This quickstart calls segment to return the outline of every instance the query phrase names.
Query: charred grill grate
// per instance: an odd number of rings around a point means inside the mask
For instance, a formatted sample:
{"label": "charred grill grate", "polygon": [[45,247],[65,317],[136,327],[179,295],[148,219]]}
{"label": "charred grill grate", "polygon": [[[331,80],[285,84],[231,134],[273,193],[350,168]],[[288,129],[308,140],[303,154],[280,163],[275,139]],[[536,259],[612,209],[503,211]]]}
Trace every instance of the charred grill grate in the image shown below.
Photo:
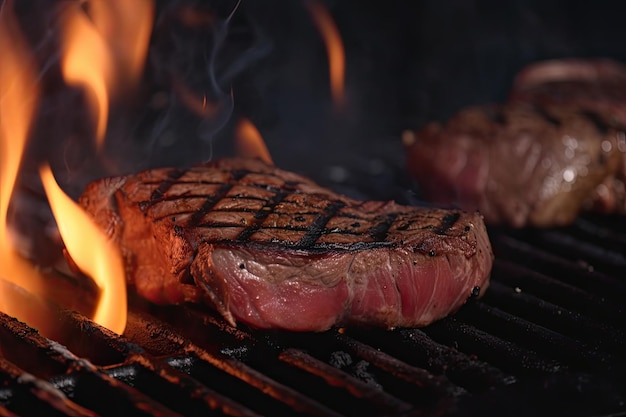
{"label": "charred grill grate", "polygon": [[319,334],[261,332],[229,327],[210,312],[195,308],[145,306],[141,301],[133,302],[126,334],[120,338],[76,313],[63,312],[60,317],[67,336],[53,342],[12,318],[0,314],[0,415],[90,416],[95,415],[211,415],[250,416],[261,415],[372,416],[469,415],[490,410],[511,415],[624,415],[626,411],[626,342],[624,306],[626,299],[626,233],[619,218],[585,217],[569,228],[539,231],[490,230],[497,258],[489,291],[482,300],[472,301],[455,315],[422,329],[397,329],[393,331],[366,329],[339,329]]}

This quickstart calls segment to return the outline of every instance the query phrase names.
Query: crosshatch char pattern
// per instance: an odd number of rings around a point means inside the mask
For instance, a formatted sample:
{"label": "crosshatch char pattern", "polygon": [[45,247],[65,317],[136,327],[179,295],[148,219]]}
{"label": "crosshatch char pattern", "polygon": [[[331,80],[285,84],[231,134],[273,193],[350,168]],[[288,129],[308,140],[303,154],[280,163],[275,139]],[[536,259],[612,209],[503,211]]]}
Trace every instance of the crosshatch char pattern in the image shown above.
{"label": "crosshatch char pattern", "polygon": [[[383,246],[398,243],[398,239],[390,239],[389,235],[402,237],[403,233],[409,233],[417,228],[435,230],[437,234],[445,235],[458,219],[458,215],[452,214],[442,219],[434,216],[429,219],[427,213],[417,214],[407,208],[383,202],[355,202],[333,194],[302,177],[281,171],[281,175],[276,175],[275,171],[262,164],[248,163],[252,167],[258,167],[259,171],[231,169],[212,170],[209,176],[203,166],[186,170],[156,170],[144,172],[123,188],[128,199],[157,223],[166,223],[168,227],[197,228],[205,241],[276,243],[298,249],[310,249],[347,248],[357,244],[362,248]],[[383,209],[385,204],[389,206],[388,210]],[[285,181],[285,175],[292,178]]]}

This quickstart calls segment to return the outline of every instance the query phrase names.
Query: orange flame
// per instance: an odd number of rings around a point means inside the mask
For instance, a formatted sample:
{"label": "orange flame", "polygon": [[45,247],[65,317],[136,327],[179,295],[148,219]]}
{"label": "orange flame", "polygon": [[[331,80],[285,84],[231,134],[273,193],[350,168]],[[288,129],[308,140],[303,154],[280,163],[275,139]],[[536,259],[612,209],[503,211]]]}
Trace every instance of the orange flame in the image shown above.
{"label": "orange flame", "polygon": [[[33,117],[38,93],[35,83],[35,74],[26,44],[15,22],[15,17],[12,12],[12,1],[7,1],[0,9],[0,54],[2,61],[0,68],[0,255],[1,279],[21,287],[30,293],[39,293],[43,285],[43,278],[35,268],[21,257],[13,248],[8,229],[8,210],[28,135],[30,121]],[[14,298],[9,296],[6,291],[0,291],[0,310],[4,311],[24,320],[30,317],[29,307],[22,304]],[[43,327],[50,323],[42,323]]]}
{"label": "orange flame", "polygon": [[110,97],[116,90],[121,92],[134,86],[142,72],[153,20],[154,6],[152,0],[111,0],[88,2],[90,17],[85,13],[79,2],[67,8],[63,29],[63,44],[65,48],[62,61],[62,72],[67,82],[91,90],[93,96],[90,97],[92,110],[96,117],[96,133],[97,145],[99,149],[103,146],[107,123]]}
{"label": "orange flame", "polygon": [[[47,311],[47,281],[40,271],[16,252],[9,237],[8,210],[35,110],[38,93],[34,66],[12,10],[13,0],[6,0],[0,7],[0,54],[2,61],[0,68],[0,310],[24,320],[44,333],[54,332],[55,318],[41,311]],[[91,91],[96,123],[98,146],[102,145],[106,132],[110,95],[117,89],[120,93],[135,83],[141,74],[147,50],[153,15],[153,0],[111,0],[107,2],[71,2],[65,10],[62,33],[63,49],[61,67],[67,83],[79,85]],[[87,214],[60,189],[48,165],[41,168],[41,178],[60,232],[67,250],[79,270],[92,277],[100,289],[100,297],[93,319],[98,323],[118,333],[124,332],[127,314],[125,277],[121,254],[97,227]],[[90,14],[89,18],[81,6],[87,4]],[[40,312],[36,317],[33,308]]]}
{"label": "orange flame", "polygon": [[93,1],[89,3],[89,13],[101,37],[107,41],[110,50],[116,61],[117,76],[125,84],[132,86],[137,82],[142,73],[148,49],[147,47],[152,29],[154,14],[154,0],[109,0],[107,1]]}
{"label": "orange flame", "polygon": [[332,17],[326,8],[321,3],[311,0],[305,3],[306,4],[312,16],[313,20],[325,43],[328,55],[330,77],[331,93],[336,107],[339,108],[343,107],[345,99],[345,53],[343,43],[338,29]]}
{"label": "orange flame", "polygon": [[269,151],[259,131],[251,121],[242,117],[237,126],[235,134],[235,143],[237,150],[237,154],[242,157],[258,158],[270,165],[274,165]]}
{"label": "orange flame", "polygon": [[195,93],[181,82],[176,79],[172,79],[173,88],[179,98],[185,106],[199,116],[205,118],[212,118],[217,116],[219,109],[219,102],[213,102],[208,100],[206,95],[201,96]]}
{"label": "orange flame", "polygon": [[62,71],[65,78],[68,83],[91,89],[93,95],[91,103],[92,110],[96,116],[96,134],[98,149],[103,146],[108,119],[109,97],[108,92],[113,81],[112,59],[106,44],[92,23],[84,13],[78,2],[68,9],[66,19],[63,25],[63,42],[65,50],[62,62]]}
{"label": "orange flame", "polygon": [[89,215],[58,187],[49,165],[44,165],[40,171],[42,181],[62,238],[66,248],[71,257],[82,272],[92,277],[100,289],[100,300],[93,318],[94,321],[120,334],[125,330],[127,314],[125,277],[121,254],[119,250],[96,225]]}

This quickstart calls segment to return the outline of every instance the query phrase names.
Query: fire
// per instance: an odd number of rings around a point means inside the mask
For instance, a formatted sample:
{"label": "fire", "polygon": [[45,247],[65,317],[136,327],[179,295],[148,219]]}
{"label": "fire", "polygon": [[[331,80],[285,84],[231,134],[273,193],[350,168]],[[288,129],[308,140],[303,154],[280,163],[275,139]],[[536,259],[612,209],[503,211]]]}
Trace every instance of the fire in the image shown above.
{"label": "fire", "polygon": [[338,29],[332,17],[326,8],[321,3],[311,0],[306,3],[316,26],[324,40],[328,54],[331,90],[332,97],[337,108],[341,108],[344,104],[345,98],[345,53],[343,43]]}
{"label": "fire", "polygon": [[246,118],[242,118],[238,123],[235,134],[235,143],[238,155],[243,157],[258,158],[268,164],[273,165],[273,161],[266,145],[260,133],[253,123]]}
{"label": "fire", "polygon": [[173,78],[172,82],[174,91],[176,92],[177,96],[185,106],[199,116],[208,119],[216,117],[219,111],[219,103],[210,101],[208,100],[206,95],[201,96],[195,93],[189,88],[182,83]]}
{"label": "fire", "polygon": [[[26,321],[46,334],[53,331],[54,317],[41,311],[51,311],[45,307],[50,288],[45,289],[49,282],[39,269],[18,254],[11,241],[8,222],[8,211],[30,129],[35,117],[38,95],[36,68],[13,12],[13,0],[6,0],[0,8],[0,115],[0,310]],[[98,148],[102,147],[106,132],[109,108],[112,97],[133,88],[142,73],[154,16],[153,0],[72,1],[64,6],[61,17],[61,70],[67,83],[79,86],[88,90],[95,117],[95,126]],[[41,169],[41,178],[64,244],[71,258],[81,272],[91,277],[100,288],[100,297],[93,316],[94,321],[118,333],[125,331],[127,313],[125,277],[121,254],[80,207],[60,189],[49,167],[46,163]]]}
{"label": "fire", "polygon": [[41,178],[61,235],[68,252],[80,270],[91,277],[100,288],[100,299],[93,320],[115,332],[122,334],[126,325],[127,310],[126,305],[126,290],[122,257],[119,250],[96,225],[92,219],[68,196],[58,187],[49,165],[44,165],[40,171]]}
{"label": "fire", "polygon": [[62,72],[67,82],[91,90],[90,98],[92,110],[96,117],[96,136],[98,149],[103,145],[107,126],[110,97],[115,91],[124,92],[126,88],[132,88],[141,74],[147,51],[147,47],[152,26],[154,6],[152,0],[110,0],[87,2],[90,16],[85,13],[79,2],[70,5],[66,11],[65,20],[62,27],[64,50],[62,62]]}
{"label": "fire", "polygon": [[102,39],[106,40],[112,57],[116,61],[117,85],[117,91],[122,87],[133,87],[137,82],[142,74],[148,50],[147,46],[150,38],[154,17],[154,0],[109,0],[107,1],[90,1],[89,6],[89,14]]}
{"label": "fire", "polygon": [[65,49],[62,61],[62,71],[66,80],[70,84],[78,85],[90,89],[92,93],[91,100],[91,105],[96,116],[96,134],[98,149],[103,146],[108,119],[109,97],[108,92],[113,81],[112,60],[106,44],[91,21],[87,17],[82,10],[78,2],[67,9],[67,15],[63,27],[63,33]]}
{"label": "fire", "polygon": [[[8,229],[7,218],[10,199],[13,192],[29,130],[29,123],[33,116],[38,95],[31,57],[26,53],[27,49],[26,44],[19,31],[12,13],[12,1],[7,1],[0,9],[0,54],[2,61],[0,68],[0,263],[2,275],[3,287],[7,287],[6,281],[19,286],[32,293],[38,293],[43,285],[43,279],[37,270],[29,263],[19,256],[12,246]],[[1,291],[0,296],[0,309],[24,320],[29,314],[28,308],[12,297],[6,296],[7,291]]]}

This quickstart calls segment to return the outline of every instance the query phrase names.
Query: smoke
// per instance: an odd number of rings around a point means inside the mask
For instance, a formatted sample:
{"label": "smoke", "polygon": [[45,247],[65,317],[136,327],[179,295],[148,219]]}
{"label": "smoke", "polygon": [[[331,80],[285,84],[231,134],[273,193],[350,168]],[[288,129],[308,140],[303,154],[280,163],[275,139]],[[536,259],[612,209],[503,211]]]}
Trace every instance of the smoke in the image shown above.
{"label": "smoke", "polygon": [[244,20],[240,9],[241,1],[231,2],[225,12],[208,6],[206,2],[181,1],[167,3],[159,10],[150,52],[150,64],[147,78],[150,85],[151,96],[136,132],[150,166],[174,165],[178,166],[198,163],[212,158],[216,137],[230,121],[237,98],[233,92],[233,80],[255,62],[271,52],[271,44],[263,40],[262,34],[254,32],[254,27]]}

